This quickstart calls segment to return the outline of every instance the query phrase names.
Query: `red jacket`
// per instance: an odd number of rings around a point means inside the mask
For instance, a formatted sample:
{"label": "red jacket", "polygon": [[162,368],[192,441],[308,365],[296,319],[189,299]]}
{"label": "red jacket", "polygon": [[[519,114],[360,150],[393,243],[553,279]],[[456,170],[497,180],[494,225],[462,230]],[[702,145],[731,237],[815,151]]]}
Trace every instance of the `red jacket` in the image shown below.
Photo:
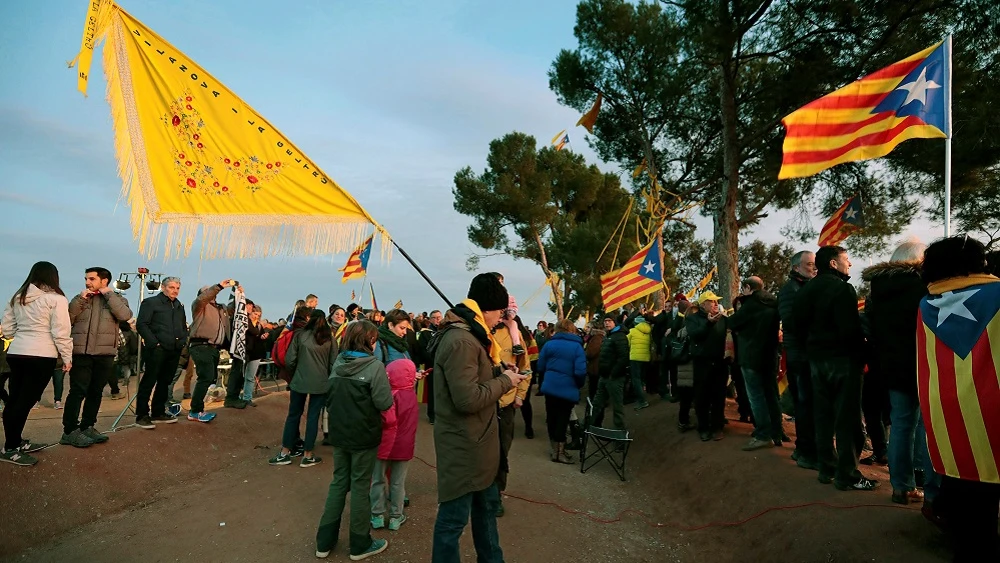
{"label": "red jacket", "polygon": [[378,460],[409,461],[414,457],[415,441],[418,423],[419,409],[415,389],[416,367],[410,359],[401,359],[390,363],[386,368],[393,395],[393,406],[382,414],[383,425],[382,438],[378,451]]}

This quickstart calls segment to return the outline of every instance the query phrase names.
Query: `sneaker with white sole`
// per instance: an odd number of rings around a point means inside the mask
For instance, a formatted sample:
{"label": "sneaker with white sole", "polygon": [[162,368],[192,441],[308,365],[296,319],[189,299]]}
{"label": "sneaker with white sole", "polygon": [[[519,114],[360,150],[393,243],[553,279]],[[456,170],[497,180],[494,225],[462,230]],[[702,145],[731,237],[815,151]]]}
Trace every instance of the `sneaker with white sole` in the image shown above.
{"label": "sneaker with white sole", "polygon": [[303,457],[300,462],[300,467],[309,467],[321,463],[322,459],[319,457],[314,455],[313,457]]}
{"label": "sneaker with white sole", "polygon": [[746,445],[742,447],[742,451],[753,451],[765,448],[774,447],[773,442],[768,440],[763,440],[755,437],[750,440]]}
{"label": "sneaker with white sole", "polygon": [[172,424],[177,422],[177,416],[167,413],[162,414],[164,415],[158,415],[150,418],[153,424]]}
{"label": "sneaker with white sole", "polygon": [[155,425],[152,421],[149,415],[137,418],[135,425],[138,427],[145,429],[155,429]]}
{"label": "sneaker with white sole", "polygon": [[408,520],[405,514],[398,517],[394,517],[389,519],[388,529],[392,531],[398,531],[402,525],[404,523]]}
{"label": "sneaker with white sole", "polygon": [[63,406],[61,401],[55,401],[54,404],[54,409],[59,410],[63,409]]}
{"label": "sneaker with white sole", "polygon": [[836,488],[843,491],[871,491],[877,489],[879,486],[879,481],[872,479],[868,479],[863,477],[853,484],[846,484],[834,483]]}
{"label": "sneaker with white sole", "polygon": [[29,454],[46,449],[55,445],[55,444],[36,442],[34,442],[28,439],[22,439],[21,444],[18,449],[23,453]]}
{"label": "sneaker with white sole", "polygon": [[384,539],[374,539],[370,547],[362,553],[356,555],[351,553],[350,558],[353,561],[358,561],[363,560],[371,556],[381,553],[387,549],[388,544],[388,540]]}
{"label": "sneaker with white sole", "polygon": [[32,466],[37,463],[37,459],[32,456],[17,449],[13,449],[0,452],[0,461],[9,463],[20,466]]}
{"label": "sneaker with white sole", "polygon": [[59,443],[62,445],[68,445],[79,448],[85,448],[94,444],[94,441],[83,433],[78,427],[69,433],[64,433],[61,438]]}
{"label": "sneaker with white sole", "polygon": [[373,529],[381,529],[385,527],[385,523],[384,516],[380,515],[375,515],[371,517],[371,525]]}
{"label": "sneaker with white sole", "polygon": [[316,558],[324,559],[328,557],[330,555],[331,551],[320,551],[318,549],[315,553]]}
{"label": "sneaker with white sole", "polygon": [[291,464],[291,454],[279,452],[276,456],[269,459],[269,465],[277,466],[282,465],[287,465]]}
{"label": "sneaker with white sole", "polygon": [[216,417],[215,413],[200,412],[200,413],[189,412],[186,418],[190,421],[195,421],[204,423],[208,423],[212,421]]}

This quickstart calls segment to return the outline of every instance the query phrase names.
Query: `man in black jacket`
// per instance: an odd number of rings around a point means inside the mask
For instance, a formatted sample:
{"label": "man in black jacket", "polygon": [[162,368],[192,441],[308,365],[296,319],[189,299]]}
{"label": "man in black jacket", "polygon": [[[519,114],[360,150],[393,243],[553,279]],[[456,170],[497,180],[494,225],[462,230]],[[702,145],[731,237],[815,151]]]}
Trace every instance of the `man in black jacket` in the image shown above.
{"label": "man in black jacket", "polygon": [[799,291],[793,313],[795,334],[807,347],[814,395],[816,434],[820,482],[825,484],[833,482],[839,490],[872,490],[878,486],[877,481],[867,479],[858,471],[859,447],[857,431],[861,415],[861,396],[864,338],[857,306],[857,295],[853,286],[848,283],[851,263],[844,248],[836,246],[824,246],[815,254],[819,274]]}
{"label": "man in black jacket", "polygon": [[783,432],[777,385],[777,372],[778,334],[780,322],[777,306],[777,299],[763,289],[763,282],[758,276],[747,278],[742,286],[743,300],[742,305],[728,321],[728,327],[737,334],[736,345],[748,397],[754,417],[755,429],[753,439],[742,449],[749,451],[772,446],[780,446]]}
{"label": "man in black jacket", "polygon": [[596,426],[602,426],[606,403],[610,400],[612,408],[615,428],[624,430],[626,428],[624,416],[624,389],[627,370],[629,362],[629,344],[626,330],[616,324],[614,316],[610,314],[603,319],[606,335],[602,344],[598,361],[599,367],[599,378],[597,392],[593,402],[594,419],[592,423]]}
{"label": "man in black jacket", "polygon": [[[136,426],[147,429],[155,428],[154,423],[175,423],[177,418],[164,412],[171,382],[187,339],[186,318],[183,305],[177,299],[181,285],[180,278],[169,277],[162,280],[160,293],[148,298],[141,303],[135,327],[145,343],[144,354],[146,369],[140,380],[136,401]],[[152,406],[152,416],[150,416],[150,393],[153,397]]]}
{"label": "man in black jacket", "polygon": [[695,412],[698,422],[699,435],[702,441],[723,439],[724,414],[728,373],[725,357],[727,322],[719,303],[720,298],[711,291],[706,291],[698,299],[698,311],[685,317],[686,327],[690,340],[694,377]]}
{"label": "man in black jacket", "polygon": [[780,290],[778,300],[778,308],[782,324],[783,335],[782,342],[786,357],[786,377],[795,408],[796,448],[792,455],[798,466],[807,469],[818,470],[816,449],[813,398],[809,364],[804,342],[800,342],[795,329],[793,312],[799,291],[808,281],[816,276],[815,253],[803,250],[791,257],[791,270],[788,280]]}

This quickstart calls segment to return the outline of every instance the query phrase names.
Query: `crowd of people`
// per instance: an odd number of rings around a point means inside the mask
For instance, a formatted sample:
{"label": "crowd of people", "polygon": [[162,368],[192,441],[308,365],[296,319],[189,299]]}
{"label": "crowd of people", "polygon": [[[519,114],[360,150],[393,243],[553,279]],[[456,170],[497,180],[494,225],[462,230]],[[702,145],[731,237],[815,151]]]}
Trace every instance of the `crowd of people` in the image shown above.
{"label": "crowd of people", "polygon": [[[859,472],[859,465],[888,465],[893,503],[923,502],[923,515],[954,532],[959,560],[996,548],[1000,485],[992,443],[975,437],[1000,435],[994,412],[1000,402],[992,345],[1000,346],[1000,328],[984,329],[1000,309],[999,280],[982,244],[967,236],[899,246],[889,262],[867,268],[862,276],[871,288],[863,309],[849,277],[851,263],[845,248],[832,246],[791,256],[789,278],[775,297],[758,277],[746,277],[730,311],[711,290],[690,302],[683,294],[598,315],[582,330],[568,320],[526,328],[500,274],[479,274],[471,282],[467,299],[444,312],[366,311],[356,304],[322,310],[315,294],[299,301],[290,317],[270,324],[251,300],[246,300],[247,324],[236,323],[234,306],[217,302],[220,292],[239,283],[231,279],[200,289],[187,320],[178,278],[164,278],[159,292],[141,303],[135,318],[126,299],[110,289],[111,273],[102,267],[85,271],[86,290],[67,301],[55,265],[39,261],[8,303],[2,322],[10,371],[2,399],[5,440],[0,459],[26,467],[38,462],[33,455],[48,445],[21,436],[29,413],[54,373],[69,373],[70,387],[64,406],[62,444],[84,447],[109,439],[95,428],[104,388],[140,370],[135,425],[147,429],[177,422],[172,391],[183,373],[189,421],[210,423],[216,414],[205,409],[207,391],[218,379],[220,357],[243,329],[246,354],[233,360],[223,406],[236,409],[253,406],[259,362],[268,356],[288,383],[289,402],[279,450],[269,465],[310,467],[322,463],[315,442],[332,445],[334,473],[316,536],[316,557],[326,557],[336,545],[349,493],[349,557],[358,561],[386,550],[389,541],[371,536],[372,529],[398,530],[405,522],[407,464],[414,458],[419,411],[416,382],[425,380],[428,421],[434,426],[439,505],[433,535],[433,562],[459,562],[459,539],[470,522],[479,561],[503,561],[495,519],[504,513],[501,493],[506,486],[517,411],[521,411],[525,438],[534,439],[531,389],[544,398],[551,461],[571,465],[587,424],[603,426],[606,407],[612,407],[611,427],[627,429],[625,405],[633,404],[636,413],[650,407],[650,399],[679,404],[677,428],[706,442],[724,440],[726,396],[734,387],[740,420],[754,425],[746,451],[780,447],[787,441],[778,389],[779,369],[787,382],[794,409],[795,447],[790,456],[800,468],[818,472],[817,481],[844,490],[873,491],[879,483]],[[940,383],[950,372],[935,368],[949,352],[958,358],[951,368],[953,395]],[[962,417],[971,387],[981,418]],[[580,420],[576,408],[585,399],[592,403],[592,416]],[[957,338],[946,330],[975,318],[980,332],[959,325]],[[144,366],[132,363],[141,344]],[[985,354],[973,344],[986,338]]]}

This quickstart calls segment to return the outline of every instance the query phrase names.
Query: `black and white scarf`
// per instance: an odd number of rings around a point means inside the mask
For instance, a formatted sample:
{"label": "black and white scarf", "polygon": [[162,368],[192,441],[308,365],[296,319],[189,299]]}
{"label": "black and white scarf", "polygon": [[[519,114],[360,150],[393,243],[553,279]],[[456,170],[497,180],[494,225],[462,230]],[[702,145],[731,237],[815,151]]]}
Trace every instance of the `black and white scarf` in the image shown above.
{"label": "black and white scarf", "polygon": [[233,331],[230,353],[231,357],[237,359],[244,361],[246,360],[246,335],[249,323],[246,307],[246,299],[243,291],[237,287],[235,291],[235,305]]}

